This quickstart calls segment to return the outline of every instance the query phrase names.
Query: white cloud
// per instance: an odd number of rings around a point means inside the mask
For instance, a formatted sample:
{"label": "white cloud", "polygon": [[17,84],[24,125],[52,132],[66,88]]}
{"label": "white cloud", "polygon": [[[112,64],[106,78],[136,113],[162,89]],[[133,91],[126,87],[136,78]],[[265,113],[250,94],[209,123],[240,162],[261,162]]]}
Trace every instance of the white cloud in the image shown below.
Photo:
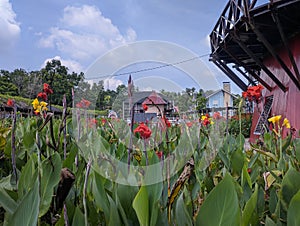
{"label": "white cloud", "polygon": [[64,14],[61,20],[61,26],[53,27],[50,30],[50,34],[41,38],[40,41],[40,46],[48,48],[56,48],[60,51],[62,55],[66,55],[76,60],[85,61],[89,61],[103,54],[107,51],[118,46],[136,40],[136,32],[131,27],[127,30],[126,34],[122,35],[119,29],[112,22],[109,18],[104,17],[99,9],[94,6],[84,5],[80,7],[68,6],[64,9]]}
{"label": "white cloud", "polygon": [[76,72],[74,73],[79,73],[83,71],[83,69],[81,65],[77,62],[72,60],[65,60],[63,59],[59,56],[54,56],[56,57],[46,59],[41,67],[45,67],[47,62],[53,60],[51,59],[59,60],[63,66],[65,66],[69,69],[69,73]]}
{"label": "white cloud", "polygon": [[121,80],[113,78],[108,78],[103,80],[104,86],[105,89],[116,90],[116,89],[118,86],[123,84],[123,82]]}
{"label": "white cloud", "polygon": [[0,51],[12,46],[18,38],[20,34],[21,30],[19,23],[16,20],[16,15],[12,8],[12,6],[9,0],[0,0]]}

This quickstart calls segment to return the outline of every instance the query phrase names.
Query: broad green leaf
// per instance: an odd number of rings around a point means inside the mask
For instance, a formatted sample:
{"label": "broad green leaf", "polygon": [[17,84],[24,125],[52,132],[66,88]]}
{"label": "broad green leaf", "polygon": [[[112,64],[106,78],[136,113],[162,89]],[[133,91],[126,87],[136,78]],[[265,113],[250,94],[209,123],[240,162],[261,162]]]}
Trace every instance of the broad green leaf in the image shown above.
{"label": "broad green leaf", "polygon": [[5,177],[0,180],[0,188],[3,188],[7,190],[15,190],[16,188],[16,186],[12,185],[11,181],[12,179],[12,175],[8,175],[10,176]]}
{"label": "broad green leaf", "polygon": [[208,195],[201,207],[196,220],[196,225],[200,226],[204,225],[205,226],[222,226],[220,225],[226,226],[230,225],[231,226],[240,225],[240,212],[237,195],[234,184],[233,179],[228,173],[224,178]]}
{"label": "broad green leaf", "polygon": [[239,174],[240,174],[242,169],[244,165],[244,154],[241,149],[238,149],[232,153],[231,157],[230,161],[231,159],[231,164],[233,171]]}
{"label": "broad green leaf", "polygon": [[290,168],[284,177],[282,182],[281,195],[282,199],[288,207],[289,203],[293,196],[297,193],[300,188],[300,173],[293,168],[291,166]]}
{"label": "broad green leaf", "polygon": [[299,226],[300,224],[300,216],[299,212],[300,208],[300,189],[293,197],[291,200],[288,210],[287,215],[287,226]]}
{"label": "broad green leaf", "polygon": [[81,226],[85,225],[84,215],[81,211],[79,207],[77,206],[75,210],[75,211],[72,222],[72,226]]}
{"label": "broad green leaf", "polygon": [[0,206],[2,206],[8,213],[12,214],[15,210],[17,208],[17,204],[14,200],[14,198],[13,200],[1,186],[0,188]]}
{"label": "broad green leaf", "polygon": [[41,187],[40,191],[41,197],[40,209],[39,216],[43,216],[48,210],[50,206],[52,200],[54,187],[57,185],[60,179],[61,165],[61,159],[58,153],[56,151],[49,159],[45,159],[42,163],[41,178]]}
{"label": "broad green leaf", "polygon": [[252,195],[248,201],[247,202],[244,209],[242,217],[242,226],[246,226],[250,225],[251,220],[254,220],[252,219],[256,208],[258,195],[258,188],[257,184],[256,184],[254,193]]}
{"label": "broad green leaf", "polygon": [[251,189],[252,185],[251,178],[248,172],[248,168],[246,163],[245,163],[242,170],[241,181],[241,185],[244,186],[246,182],[247,182],[247,183]]}
{"label": "broad green leaf", "polygon": [[182,192],[176,202],[176,212],[175,216],[176,220],[176,225],[193,225],[192,218],[188,211],[184,202],[183,196],[183,192]]}
{"label": "broad green leaf", "polygon": [[159,201],[157,201],[153,203],[150,215],[151,216],[150,221],[150,226],[156,226],[157,224],[158,217],[160,208],[159,207]]}
{"label": "broad green leaf", "polygon": [[10,218],[9,225],[14,226],[21,226],[19,225],[26,226],[30,226],[37,225],[39,209],[40,196],[39,195],[39,185],[37,177],[33,178],[30,178],[35,182],[33,187],[24,197],[18,206],[13,214]]}
{"label": "broad green leaf", "polygon": [[118,184],[116,188],[116,192],[120,203],[128,218],[131,219],[135,220],[136,222],[138,221],[136,213],[132,205],[133,201],[139,190],[139,188],[135,186],[130,186],[126,185]]}
{"label": "broad green leaf", "polygon": [[99,174],[94,171],[93,176],[92,185],[92,193],[95,199],[95,203],[98,208],[102,211],[103,211],[106,218],[108,219],[109,217],[109,204],[106,192],[105,191],[103,183],[104,178],[102,178]]}
{"label": "broad green leaf", "polygon": [[32,186],[34,182],[32,179],[37,172],[35,164],[36,160],[36,155],[31,155],[31,157],[26,164],[22,169],[20,178],[18,184],[18,191],[19,199],[21,199],[28,191]]}
{"label": "broad green leaf", "polygon": [[118,213],[116,204],[115,203],[111,197],[109,195],[108,198],[110,205],[110,210],[109,221],[108,225],[110,226],[121,225],[121,222],[120,217]]}
{"label": "broad green leaf", "polygon": [[149,225],[149,205],[148,194],[147,190],[145,186],[142,186],[136,196],[134,200],[132,205],[134,209],[136,212],[140,225],[147,226]]}
{"label": "broad green leaf", "polygon": [[120,214],[123,221],[123,223],[125,226],[129,226],[128,221],[127,221],[129,217],[130,216],[126,216],[126,214],[124,210],[118,197],[117,192],[115,196],[116,204],[117,208],[118,208]]}
{"label": "broad green leaf", "polygon": [[270,218],[267,216],[266,215],[265,226],[277,226],[275,222],[274,224],[274,221]]}

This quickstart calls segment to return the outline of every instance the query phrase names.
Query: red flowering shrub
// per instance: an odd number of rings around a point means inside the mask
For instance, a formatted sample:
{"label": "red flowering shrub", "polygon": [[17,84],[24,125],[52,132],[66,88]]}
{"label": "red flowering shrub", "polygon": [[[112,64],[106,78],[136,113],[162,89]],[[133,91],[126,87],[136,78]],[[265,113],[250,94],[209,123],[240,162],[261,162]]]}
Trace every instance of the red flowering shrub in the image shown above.
{"label": "red flowering shrub", "polygon": [[139,125],[134,131],[135,134],[138,133],[142,139],[148,139],[151,135],[152,132],[150,128],[142,122]]}

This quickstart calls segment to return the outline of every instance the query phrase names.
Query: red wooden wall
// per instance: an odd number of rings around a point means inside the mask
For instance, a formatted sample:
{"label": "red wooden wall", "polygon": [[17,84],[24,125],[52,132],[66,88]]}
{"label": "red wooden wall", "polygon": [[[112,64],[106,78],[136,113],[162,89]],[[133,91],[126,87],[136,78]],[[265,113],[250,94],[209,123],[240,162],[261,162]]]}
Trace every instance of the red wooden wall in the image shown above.
{"label": "red wooden wall", "polygon": [[[274,89],[271,91],[266,90],[268,89],[264,89],[262,93],[263,97],[274,95],[273,98],[274,98],[270,116],[278,115],[282,115],[282,120],[286,117],[290,122],[291,126],[296,129],[296,134],[299,135],[300,123],[300,92],[296,86],[279,64],[273,57],[269,57],[264,60],[264,63],[267,67],[288,89],[285,93],[262,71],[261,78],[267,82]],[[300,34],[290,41],[289,45],[299,70],[300,72]],[[260,114],[258,108],[260,109],[260,113],[263,109],[263,105],[261,104],[255,107],[253,118],[250,140],[252,143],[258,137],[253,134],[258,118]],[[293,68],[286,51],[285,48],[279,48],[278,52],[280,56],[284,61],[291,71],[295,74]],[[284,136],[287,132],[285,129]]]}

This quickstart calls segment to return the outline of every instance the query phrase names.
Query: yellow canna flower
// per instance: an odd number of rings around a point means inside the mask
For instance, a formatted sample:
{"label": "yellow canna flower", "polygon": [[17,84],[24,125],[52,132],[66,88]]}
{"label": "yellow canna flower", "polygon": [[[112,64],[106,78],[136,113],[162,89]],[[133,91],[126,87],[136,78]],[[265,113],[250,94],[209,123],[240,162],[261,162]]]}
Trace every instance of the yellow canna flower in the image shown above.
{"label": "yellow canna flower", "polygon": [[35,98],[32,103],[34,110],[36,110],[38,108],[39,104],[39,102],[37,98]]}
{"label": "yellow canna flower", "polygon": [[282,125],[283,126],[284,126],[288,129],[292,128],[291,127],[288,119],[286,118],[285,117]]}
{"label": "yellow canna flower", "polygon": [[268,119],[268,121],[274,124],[274,126],[277,122],[278,124],[282,116],[280,115],[276,115],[278,116],[274,116]]}
{"label": "yellow canna flower", "polygon": [[43,101],[41,101],[40,104],[42,107],[45,107],[49,104]]}
{"label": "yellow canna flower", "polygon": [[203,121],[208,118],[206,117],[208,116],[203,115],[201,117],[202,122]]}

